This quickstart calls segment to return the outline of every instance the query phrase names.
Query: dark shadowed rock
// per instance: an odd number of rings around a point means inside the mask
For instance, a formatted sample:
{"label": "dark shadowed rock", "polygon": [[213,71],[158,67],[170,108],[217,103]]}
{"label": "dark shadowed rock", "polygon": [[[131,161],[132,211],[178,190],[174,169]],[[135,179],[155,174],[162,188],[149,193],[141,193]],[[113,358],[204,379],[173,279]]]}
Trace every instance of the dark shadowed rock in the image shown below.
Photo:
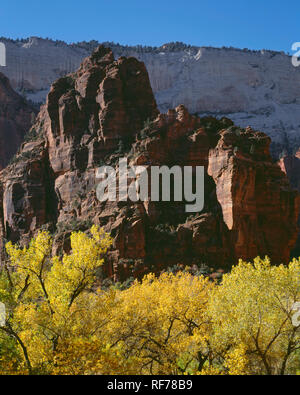
{"label": "dark shadowed rock", "polygon": [[[279,164],[279,165],[282,170],[287,176],[289,179],[292,186],[300,192],[300,150],[298,150],[295,155],[292,156],[288,155],[280,159]],[[299,234],[297,242],[295,248],[292,252],[292,255],[298,258],[300,255],[300,234]],[[298,223],[300,226],[300,215],[299,217]]]}
{"label": "dark shadowed rock", "polygon": [[8,78],[1,73],[0,74],[0,170],[7,165],[9,161],[17,151],[24,138],[25,133],[29,130],[34,120],[36,110],[32,107],[19,95],[11,88]]}

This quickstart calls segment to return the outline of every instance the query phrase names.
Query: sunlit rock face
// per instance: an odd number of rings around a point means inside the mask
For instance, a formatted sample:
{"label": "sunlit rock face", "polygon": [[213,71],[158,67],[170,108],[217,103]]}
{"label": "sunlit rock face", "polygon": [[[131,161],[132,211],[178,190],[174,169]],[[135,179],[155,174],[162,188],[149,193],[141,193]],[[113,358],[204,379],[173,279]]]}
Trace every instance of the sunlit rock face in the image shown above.
{"label": "sunlit rock face", "polygon": [[[272,139],[272,151],[276,157],[284,148],[291,152],[300,146],[300,101],[298,92],[300,84],[300,68],[292,67],[291,58],[283,53],[271,51],[252,51],[226,48],[192,47],[179,43],[167,44],[158,48],[126,47],[114,44],[110,45],[115,56],[133,56],[145,63],[159,109],[164,112],[183,103],[191,113],[216,115],[220,117],[226,115],[238,125],[244,127],[249,125],[268,134]],[[82,60],[97,46],[96,42],[67,45],[66,43],[34,38],[16,42],[3,40],[7,46],[7,68],[1,67],[0,70],[9,77],[14,88],[26,93],[27,97],[36,102],[44,102],[50,86],[56,79],[78,68]]]}
{"label": "sunlit rock face", "polygon": [[[119,281],[132,276],[139,278],[149,271],[157,271],[177,265],[203,265],[229,267],[240,258],[249,259],[268,254],[274,263],[287,262],[297,239],[297,224],[299,196],[290,186],[287,177],[277,164],[272,161],[269,150],[270,138],[265,134],[249,128],[237,128],[229,118],[200,117],[190,113],[183,104],[165,113],[159,113],[145,65],[133,57],[115,59],[110,49],[100,46],[91,56],[84,60],[77,71],[54,82],[33,127],[35,138],[24,143],[14,162],[0,173],[0,243],[7,239],[26,244],[39,229],[48,229],[54,236],[54,252],[70,250],[70,233],[75,230],[87,231],[94,222],[112,234],[114,244],[105,266],[106,273]],[[126,157],[130,166],[143,166],[151,172],[151,166],[204,166],[204,209],[195,213],[185,212],[185,201],[110,201],[100,202],[96,195],[98,167],[104,164],[115,167],[119,159]]]}

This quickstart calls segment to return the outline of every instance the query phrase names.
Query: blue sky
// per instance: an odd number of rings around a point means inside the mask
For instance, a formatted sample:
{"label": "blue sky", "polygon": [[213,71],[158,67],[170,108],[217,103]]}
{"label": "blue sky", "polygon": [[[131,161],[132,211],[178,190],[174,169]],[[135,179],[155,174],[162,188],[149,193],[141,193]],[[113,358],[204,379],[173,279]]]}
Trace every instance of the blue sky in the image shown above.
{"label": "blue sky", "polygon": [[283,50],[290,53],[292,43],[300,40],[300,0],[172,0],[79,0],[2,0],[0,7],[0,36],[15,38],[22,38],[32,36],[46,37],[63,40],[68,42],[87,41],[94,39],[100,41],[112,41],[130,45],[138,44],[158,46],[167,42],[180,41],[190,44],[202,46],[232,46],[242,48]]}

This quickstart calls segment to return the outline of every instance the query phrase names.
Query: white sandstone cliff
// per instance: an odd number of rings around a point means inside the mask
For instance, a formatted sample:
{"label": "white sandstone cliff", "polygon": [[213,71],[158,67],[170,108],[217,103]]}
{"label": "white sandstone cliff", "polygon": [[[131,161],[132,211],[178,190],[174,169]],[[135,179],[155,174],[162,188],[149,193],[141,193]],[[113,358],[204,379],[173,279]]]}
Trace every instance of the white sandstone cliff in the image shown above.
{"label": "white sandstone cliff", "polygon": [[[274,142],[273,149],[278,153],[283,147],[292,150],[300,147],[300,68],[293,67],[290,56],[272,51],[253,51],[228,48],[191,47],[180,44],[168,44],[159,48],[125,47],[113,44],[110,45],[116,56],[135,56],[146,64],[152,85],[160,110],[165,111],[180,104],[186,105],[191,113],[208,114],[220,116],[226,115],[241,126],[250,126],[269,134]],[[37,38],[31,38],[26,40],[16,41],[0,39],[7,46],[7,67],[0,67],[0,71],[7,75],[15,89],[26,94],[27,98],[37,102],[43,102],[51,84],[59,77],[77,69],[83,58],[88,56],[97,43],[70,44]]]}

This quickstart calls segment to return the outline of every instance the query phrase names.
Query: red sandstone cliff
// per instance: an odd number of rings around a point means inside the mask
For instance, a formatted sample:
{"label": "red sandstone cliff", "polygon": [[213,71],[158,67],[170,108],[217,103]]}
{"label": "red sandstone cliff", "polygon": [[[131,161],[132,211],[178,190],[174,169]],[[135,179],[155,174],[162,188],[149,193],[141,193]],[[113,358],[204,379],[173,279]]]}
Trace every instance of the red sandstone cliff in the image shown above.
{"label": "red sandstone cliff", "polygon": [[[290,186],[287,178],[277,165],[272,162],[269,152],[270,139],[263,133],[237,128],[228,119],[200,118],[190,115],[183,105],[165,114],[159,114],[144,64],[133,58],[115,60],[110,50],[100,46],[91,57],[86,59],[77,72],[59,80],[52,87],[46,103],[33,127],[36,136],[34,141],[23,144],[14,164],[1,171],[1,225],[2,237],[25,242],[42,226],[55,233],[55,249],[69,249],[69,233],[75,229],[85,230],[94,222],[110,231],[115,240],[106,269],[109,274],[121,279],[131,274],[138,276],[148,270],[155,270],[175,264],[197,264],[206,263],[217,266],[233,264],[239,258],[251,259],[258,255],[269,255],[274,262],[287,261],[297,238],[298,195]],[[119,157],[128,157],[128,163],[147,166],[156,165],[205,166],[205,206],[203,211],[193,215],[185,213],[183,202],[99,202],[96,197],[96,168],[103,163],[114,165]]]}

